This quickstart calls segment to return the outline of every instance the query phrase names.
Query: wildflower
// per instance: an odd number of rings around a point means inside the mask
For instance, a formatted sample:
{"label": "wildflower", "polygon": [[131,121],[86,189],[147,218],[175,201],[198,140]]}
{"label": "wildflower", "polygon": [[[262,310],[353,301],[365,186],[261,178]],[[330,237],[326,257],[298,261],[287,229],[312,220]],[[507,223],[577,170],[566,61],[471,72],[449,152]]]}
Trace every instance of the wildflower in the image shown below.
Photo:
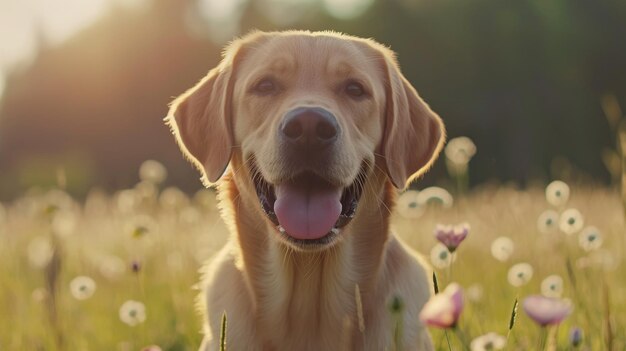
{"label": "wildflower", "polygon": [[121,191],[116,194],[116,201],[115,199],[117,209],[123,214],[132,214],[139,203],[139,199],[138,196],[134,190],[127,190],[129,189]]}
{"label": "wildflower", "polygon": [[470,347],[471,351],[481,351],[496,350],[500,350],[504,348],[506,344],[506,338],[500,335],[493,332],[491,332],[484,335],[478,337],[472,340]]}
{"label": "wildflower", "polygon": [[86,276],[79,276],[75,278],[70,282],[70,291],[73,297],[78,300],[83,300],[87,299],[93,295],[96,289],[96,285],[95,281],[91,278]]}
{"label": "wildflower", "polygon": [[469,233],[469,224],[464,223],[455,226],[451,226],[437,225],[435,229],[435,235],[438,241],[445,245],[452,254],[461,243],[465,239]]}
{"label": "wildflower", "polygon": [[471,285],[466,289],[466,295],[469,301],[476,303],[481,301],[483,297],[484,291],[484,289],[482,285],[478,283],[475,283]]}
{"label": "wildflower", "polygon": [[533,275],[533,269],[531,265],[527,263],[519,263],[514,265],[509,269],[508,274],[508,281],[512,286],[517,287],[523,286],[529,282]]}
{"label": "wildflower", "polygon": [[569,337],[570,345],[574,347],[577,347],[581,345],[583,340],[583,332],[581,328],[577,327],[572,327],[569,333]]}
{"label": "wildflower", "polygon": [[40,287],[35,289],[34,289],[31,294],[31,298],[36,302],[40,302],[39,303],[44,301],[49,297],[48,292],[45,288]]}
{"label": "wildflower", "polygon": [[120,258],[116,256],[111,255],[109,256],[103,256],[100,260],[98,267],[99,271],[103,276],[109,280],[114,280],[120,277],[125,273],[127,268],[125,262]]}
{"label": "wildflower", "polygon": [[159,198],[159,202],[163,208],[168,209],[178,209],[184,207],[188,205],[189,201],[188,197],[182,191],[174,187],[170,187],[163,190]]}
{"label": "wildflower", "polygon": [[603,240],[602,236],[600,232],[597,228],[593,226],[589,226],[582,231],[579,236],[579,244],[581,248],[588,252],[595,250],[601,247]]}
{"label": "wildflower", "polygon": [[563,279],[558,275],[550,275],[543,280],[541,284],[541,291],[544,296],[548,297],[557,298],[561,297],[563,290]]}
{"label": "wildflower", "polygon": [[421,206],[427,206],[432,204],[436,204],[441,206],[444,208],[450,208],[453,204],[453,198],[451,194],[446,190],[442,188],[438,187],[429,187],[420,191],[417,197],[418,203]]}
{"label": "wildflower", "polygon": [[556,211],[552,210],[545,210],[538,218],[537,225],[540,232],[545,234],[554,231],[558,227],[559,215]]}
{"label": "wildflower", "polygon": [[539,295],[532,295],[524,299],[523,304],[523,308],[527,315],[537,323],[542,326],[552,325],[561,323],[572,311],[572,306],[570,301],[568,300],[547,297]]}
{"label": "wildflower", "polygon": [[128,300],[120,307],[119,312],[119,317],[121,321],[130,326],[135,326],[139,324],[144,322],[146,318],[145,307],[143,303],[136,301],[132,300]]}
{"label": "wildflower", "polygon": [[53,216],[51,224],[51,228],[53,233],[59,237],[67,237],[73,233],[74,233],[78,221],[77,216],[73,211],[66,210],[62,210],[56,212]]}
{"label": "wildflower", "polygon": [[570,235],[579,231],[583,226],[584,222],[582,214],[576,209],[572,208],[564,211],[561,215],[559,225],[560,230],[566,234]]}
{"label": "wildflower", "polygon": [[507,237],[502,236],[497,238],[492,242],[491,247],[491,252],[493,257],[502,262],[507,261],[514,252],[514,244],[512,240]]}
{"label": "wildflower", "polygon": [[449,251],[447,247],[440,243],[437,243],[431,250],[430,258],[432,263],[435,268],[442,269],[448,267],[453,261],[453,255]]}
{"label": "wildflower", "polygon": [[409,190],[400,195],[398,202],[398,212],[405,218],[412,219],[420,217],[424,211],[424,206],[420,205],[418,201],[419,192],[415,190]]}
{"label": "wildflower", "polygon": [[456,325],[464,306],[463,295],[463,291],[459,284],[455,283],[450,283],[442,293],[433,296],[424,306],[419,316],[421,321],[429,326],[441,328],[448,328],[456,326]]}
{"label": "wildflower", "polygon": [[36,268],[43,268],[48,265],[52,258],[54,254],[54,249],[49,239],[45,237],[40,236],[32,239],[29,243],[27,249],[27,253],[28,259],[32,266]]}
{"label": "wildflower", "polygon": [[147,160],[142,163],[139,170],[139,176],[142,181],[148,181],[155,184],[159,184],[163,182],[167,177],[167,170],[162,164],[157,161],[151,160]]}
{"label": "wildflower", "polygon": [[132,272],[137,273],[141,270],[142,265],[140,264],[142,263],[137,260],[133,260],[131,263],[131,268]]}
{"label": "wildflower", "polygon": [[458,137],[450,140],[447,144],[444,151],[446,158],[446,163],[450,172],[453,174],[461,174],[466,172],[468,163],[475,154],[476,152],[476,146],[469,137]]}
{"label": "wildflower", "polygon": [[566,183],[562,181],[557,180],[552,182],[547,186],[545,191],[546,199],[552,206],[558,207],[566,204],[569,198],[570,192],[570,188]]}

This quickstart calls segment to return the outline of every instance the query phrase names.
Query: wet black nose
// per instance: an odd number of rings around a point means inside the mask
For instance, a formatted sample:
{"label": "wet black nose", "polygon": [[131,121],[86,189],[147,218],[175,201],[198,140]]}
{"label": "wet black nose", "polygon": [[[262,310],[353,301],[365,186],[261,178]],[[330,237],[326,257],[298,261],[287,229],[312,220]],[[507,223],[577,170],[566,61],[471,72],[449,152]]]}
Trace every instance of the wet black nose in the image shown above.
{"label": "wet black nose", "polygon": [[279,128],[281,137],[288,143],[298,147],[319,148],[332,144],[338,138],[339,128],[337,121],[333,114],[323,108],[313,107],[301,107],[290,111],[285,116]]}

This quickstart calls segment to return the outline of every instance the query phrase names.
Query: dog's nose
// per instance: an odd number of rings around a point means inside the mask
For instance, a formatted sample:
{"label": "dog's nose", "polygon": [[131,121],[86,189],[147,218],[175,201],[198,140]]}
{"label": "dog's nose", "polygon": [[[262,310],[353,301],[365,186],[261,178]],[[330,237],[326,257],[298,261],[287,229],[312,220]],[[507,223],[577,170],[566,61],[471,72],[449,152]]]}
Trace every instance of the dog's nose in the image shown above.
{"label": "dog's nose", "polygon": [[317,148],[323,147],[332,143],[338,138],[339,128],[337,121],[333,114],[323,108],[313,107],[301,107],[290,111],[285,116],[279,128],[282,138],[289,143],[300,147]]}

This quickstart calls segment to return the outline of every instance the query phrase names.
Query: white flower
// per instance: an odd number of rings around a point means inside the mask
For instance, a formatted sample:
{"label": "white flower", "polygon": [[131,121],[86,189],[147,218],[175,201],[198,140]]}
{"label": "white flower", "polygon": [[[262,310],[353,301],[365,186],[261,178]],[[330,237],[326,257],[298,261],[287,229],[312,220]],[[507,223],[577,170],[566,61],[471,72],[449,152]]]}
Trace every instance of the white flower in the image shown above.
{"label": "white flower", "polygon": [[145,305],[140,302],[132,300],[128,300],[120,307],[119,312],[119,317],[121,321],[130,326],[135,326],[139,324],[144,322],[146,319]]}
{"label": "white flower", "polygon": [[491,252],[494,258],[498,260],[503,262],[508,260],[514,251],[514,242],[510,238],[502,236],[495,239],[492,243],[491,248]]}
{"label": "white flower", "polygon": [[579,244],[581,248],[588,252],[600,248],[603,242],[602,234],[600,232],[597,228],[593,226],[589,226],[582,231],[579,236]]}
{"label": "white flower", "polygon": [[48,293],[46,289],[41,287],[34,289],[32,293],[31,294],[31,298],[36,302],[40,303],[44,301],[48,298]]}
{"label": "white flower", "polygon": [[141,164],[139,171],[139,176],[141,180],[151,182],[155,184],[160,184],[166,179],[167,175],[167,170],[162,164],[157,161],[151,160],[147,160]]}
{"label": "white flower", "polygon": [[62,210],[55,213],[51,223],[51,228],[53,233],[59,237],[63,238],[73,234],[77,225],[77,215],[73,211],[67,210]]}
{"label": "white flower", "polygon": [[584,224],[584,220],[582,214],[576,209],[572,208],[566,210],[562,213],[560,218],[559,225],[560,230],[566,234],[570,235],[575,233],[582,229]]}
{"label": "white flower", "polygon": [[496,333],[490,332],[490,333],[480,336],[472,340],[470,345],[471,351],[481,351],[500,350],[504,348],[506,344],[506,338]]}
{"label": "white flower", "polygon": [[438,187],[429,187],[420,191],[417,197],[418,203],[421,206],[427,206],[432,204],[436,204],[441,206],[444,208],[450,208],[453,204],[453,198],[451,194],[446,190],[442,188]]}
{"label": "white flower", "polygon": [[543,295],[547,297],[560,298],[563,292],[563,279],[558,275],[550,275],[543,280],[541,284],[541,291]]}
{"label": "white flower", "polygon": [[398,199],[398,203],[397,208],[400,215],[405,218],[412,219],[420,217],[424,211],[424,207],[419,204],[418,200],[419,192],[415,190],[408,190],[401,194]]}
{"label": "white flower", "polygon": [[562,181],[557,180],[552,182],[546,187],[546,191],[545,193],[547,202],[556,207],[562,206],[566,204],[569,198],[570,192],[570,188],[566,183]]}
{"label": "white flower", "polygon": [[481,301],[483,297],[484,293],[484,289],[482,285],[478,283],[475,283],[471,285],[466,289],[466,295],[469,301],[476,303]]}
{"label": "white flower", "polygon": [[98,266],[99,271],[106,279],[111,280],[115,280],[121,277],[126,271],[127,267],[125,261],[120,258],[116,256],[111,255],[107,255],[102,257],[99,261]]}
{"label": "white flower", "polygon": [[159,198],[159,202],[162,207],[166,209],[178,209],[188,205],[189,201],[187,195],[183,193],[180,189],[174,187],[170,187],[163,190]]}
{"label": "white flower", "polygon": [[470,138],[462,136],[464,137],[459,137],[449,140],[445,148],[444,152],[447,159],[451,162],[456,165],[466,165],[476,153],[476,146]]}
{"label": "white flower", "polygon": [[538,230],[542,233],[547,233],[555,231],[558,227],[559,215],[556,211],[552,210],[547,210],[542,212],[538,218],[537,224]]}
{"label": "white flower", "polygon": [[54,254],[54,249],[49,239],[43,236],[39,236],[32,239],[29,243],[27,249],[27,253],[28,259],[32,266],[36,268],[43,268],[48,265]]}
{"label": "white flower", "polygon": [[91,278],[86,276],[78,276],[70,282],[70,291],[73,297],[78,300],[83,300],[87,299],[93,295],[96,289],[96,285],[95,281]]}
{"label": "white flower", "polygon": [[437,243],[431,250],[430,259],[431,257],[431,263],[437,268],[442,269],[447,267],[453,262],[454,258],[445,245],[441,244],[442,243]]}
{"label": "white flower", "polygon": [[529,282],[533,275],[533,269],[531,265],[527,263],[519,263],[514,265],[509,269],[507,279],[510,284],[515,287],[521,287]]}

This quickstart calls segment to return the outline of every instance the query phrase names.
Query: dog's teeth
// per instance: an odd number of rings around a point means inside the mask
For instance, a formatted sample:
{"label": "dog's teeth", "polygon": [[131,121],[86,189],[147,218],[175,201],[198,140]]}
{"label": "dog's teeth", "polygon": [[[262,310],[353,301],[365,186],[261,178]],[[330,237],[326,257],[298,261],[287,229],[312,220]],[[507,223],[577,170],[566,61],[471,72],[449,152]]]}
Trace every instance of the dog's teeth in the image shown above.
{"label": "dog's teeth", "polygon": [[339,232],[339,229],[335,227],[334,226],[331,230],[331,233],[336,234],[340,233]]}
{"label": "dog's teeth", "polygon": [[280,233],[285,233],[285,229],[280,225],[278,226],[277,227],[277,228]]}

